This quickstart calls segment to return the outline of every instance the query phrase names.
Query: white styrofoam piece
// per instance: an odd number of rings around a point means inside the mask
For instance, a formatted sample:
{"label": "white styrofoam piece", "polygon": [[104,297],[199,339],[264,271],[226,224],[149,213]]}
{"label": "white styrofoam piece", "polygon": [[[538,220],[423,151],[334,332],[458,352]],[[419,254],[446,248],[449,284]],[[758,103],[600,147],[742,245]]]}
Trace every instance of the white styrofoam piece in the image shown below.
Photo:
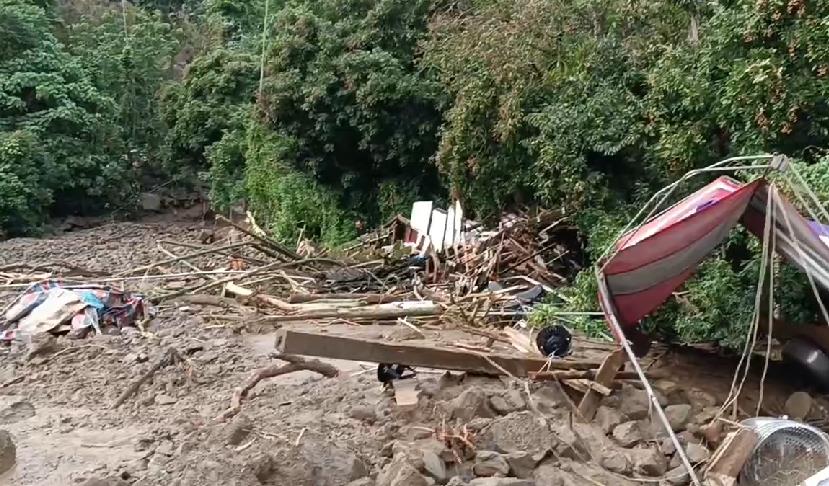
{"label": "white styrofoam piece", "polygon": [[410,220],[410,227],[425,236],[429,231],[430,220],[432,213],[433,205],[433,201],[416,201],[412,206],[412,210]]}
{"label": "white styrofoam piece", "polygon": [[431,221],[428,233],[434,246],[435,250],[439,252],[443,250],[444,238],[446,232],[447,214],[445,211],[438,209],[432,209]]}

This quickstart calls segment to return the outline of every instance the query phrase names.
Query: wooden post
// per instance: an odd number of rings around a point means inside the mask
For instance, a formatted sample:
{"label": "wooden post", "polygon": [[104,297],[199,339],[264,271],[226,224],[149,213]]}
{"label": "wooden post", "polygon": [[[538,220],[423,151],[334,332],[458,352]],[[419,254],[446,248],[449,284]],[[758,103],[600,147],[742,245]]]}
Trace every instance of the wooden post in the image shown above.
{"label": "wooden post", "polygon": [[714,486],[733,486],[736,482],[739,475],[745,463],[752,453],[759,439],[758,435],[753,430],[746,428],[741,428],[729,434],[720,446],[714,453],[705,474],[704,479]]}
{"label": "wooden post", "polygon": [[[620,348],[612,352],[605,358],[596,374],[595,382],[605,387],[611,387],[617,373],[621,368],[625,361],[625,357],[624,353]],[[579,411],[582,417],[587,420],[592,420],[600,403],[603,396],[600,392],[594,389],[590,389],[583,397],[579,405]]]}
{"label": "wooden post", "polygon": [[[392,363],[418,367],[457,371],[463,371],[496,376],[510,374],[517,377],[527,377],[530,373],[538,371],[548,363],[545,359],[466,350],[458,348],[442,347],[435,342],[405,343],[392,343],[385,341],[361,339],[351,337],[302,332],[288,329],[280,329],[277,333],[275,346],[281,353],[380,363]],[[561,359],[550,362],[549,366],[555,369],[589,370],[597,368],[600,363]]]}

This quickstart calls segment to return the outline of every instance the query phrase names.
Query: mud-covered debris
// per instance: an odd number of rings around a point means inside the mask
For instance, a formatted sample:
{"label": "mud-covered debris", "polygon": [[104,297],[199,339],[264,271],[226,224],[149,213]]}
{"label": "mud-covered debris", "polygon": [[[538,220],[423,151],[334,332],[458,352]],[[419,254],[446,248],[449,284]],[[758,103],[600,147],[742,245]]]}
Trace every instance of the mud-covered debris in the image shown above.
{"label": "mud-covered debris", "polygon": [[505,477],[489,477],[487,478],[477,478],[472,480],[469,484],[469,486],[536,486],[536,482],[531,480]]}
{"label": "mud-covered debris", "polygon": [[634,420],[621,424],[614,428],[613,433],[614,439],[623,447],[631,447],[639,443],[644,439],[642,431],[642,422]]}
{"label": "mud-covered debris", "polygon": [[16,446],[10,434],[4,430],[0,430],[0,474],[4,473],[13,467],[16,461]]}
{"label": "mud-covered debris", "polygon": [[663,409],[671,429],[675,431],[680,431],[684,430],[690,420],[691,408],[690,404],[678,404],[676,405],[670,405]]}
{"label": "mud-covered debris", "polygon": [[443,484],[447,479],[447,474],[446,465],[443,459],[438,454],[431,450],[423,450],[422,455],[423,465],[423,469],[426,474],[434,479],[439,484]]}
{"label": "mud-covered debris", "polygon": [[176,403],[177,399],[171,396],[164,394],[157,394],[154,399],[155,404],[160,405],[170,405]]}
{"label": "mud-covered debris", "polygon": [[377,421],[377,414],[374,407],[367,405],[354,405],[348,410],[348,414],[351,418],[371,424]]}
{"label": "mud-covered debris", "polygon": [[510,468],[508,463],[502,455],[493,451],[477,451],[475,458],[475,463],[473,469],[474,473],[478,476],[486,477],[497,476],[504,476],[508,473]]}
{"label": "mud-covered debris", "polygon": [[446,414],[449,418],[467,421],[476,417],[491,418],[496,416],[490,407],[486,393],[478,387],[473,386],[467,389],[456,398],[447,402],[443,403]]}
{"label": "mud-covered debris", "polygon": [[498,414],[503,415],[522,410],[526,407],[526,403],[520,391],[513,389],[511,389],[501,395],[495,395],[490,398],[490,406]]}
{"label": "mud-covered debris", "polygon": [[602,467],[603,467],[609,471],[621,474],[628,474],[631,469],[631,463],[626,455],[619,451],[609,451],[609,453],[603,455],[600,461]]}
{"label": "mud-covered debris", "polygon": [[538,461],[537,456],[525,451],[519,451],[506,454],[503,456],[509,465],[510,474],[518,478],[526,479],[532,477],[534,469]]}
{"label": "mud-covered debris", "polygon": [[225,443],[231,446],[236,446],[242,443],[246,439],[253,429],[253,423],[244,415],[239,415],[223,427],[221,434]]}
{"label": "mud-covered debris", "polygon": [[639,449],[633,449],[629,451],[634,467],[634,471],[638,474],[654,477],[661,476],[667,471],[668,463],[664,455],[655,448],[650,447]]}
{"label": "mud-covered debris", "polygon": [[594,420],[602,429],[607,434],[611,434],[616,427],[624,421],[620,412],[613,408],[606,406],[600,406],[597,411]]}

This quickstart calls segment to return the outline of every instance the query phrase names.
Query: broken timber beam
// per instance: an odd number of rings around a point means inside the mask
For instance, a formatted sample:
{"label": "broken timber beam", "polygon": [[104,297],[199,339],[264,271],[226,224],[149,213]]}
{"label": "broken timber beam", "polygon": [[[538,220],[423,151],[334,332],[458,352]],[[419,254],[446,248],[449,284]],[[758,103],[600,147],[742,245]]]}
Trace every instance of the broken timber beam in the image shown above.
{"label": "broken timber beam", "polygon": [[337,307],[306,309],[302,308],[300,304],[287,304],[293,306],[297,309],[302,309],[289,314],[268,316],[261,319],[260,322],[283,322],[324,318],[363,319],[393,319],[405,317],[427,316],[438,315],[442,313],[442,309],[438,304],[428,301],[406,301],[353,307]]}
{"label": "broken timber beam", "polygon": [[[625,354],[621,349],[617,349],[609,354],[602,363],[595,377],[595,382],[602,386],[609,387],[611,386],[618,372],[625,362]],[[603,397],[598,391],[591,389],[583,396],[578,408],[581,416],[586,420],[592,420]]]}
{"label": "broken timber beam", "polygon": [[368,304],[375,304],[388,303],[398,301],[405,297],[400,295],[380,294],[339,293],[325,294],[306,294],[296,293],[290,295],[288,299],[288,303],[295,304],[319,301],[320,300],[358,300]]}
{"label": "broken timber beam", "polygon": [[[277,333],[275,346],[280,353],[348,360],[381,363],[394,363],[417,367],[469,372],[490,375],[504,375],[505,371],[517,377],[527,377],[530,373],[540,370],[548,361],[542,358],[518,357],[493,353],[486,353],[453,348],[439,347],[436,343],[406,344],[325,334],[310,333],[285,329],[280,329]],[[595,362],[555,360],[550,363],[551,368],[583,370],[594,369],[600,364]]]}

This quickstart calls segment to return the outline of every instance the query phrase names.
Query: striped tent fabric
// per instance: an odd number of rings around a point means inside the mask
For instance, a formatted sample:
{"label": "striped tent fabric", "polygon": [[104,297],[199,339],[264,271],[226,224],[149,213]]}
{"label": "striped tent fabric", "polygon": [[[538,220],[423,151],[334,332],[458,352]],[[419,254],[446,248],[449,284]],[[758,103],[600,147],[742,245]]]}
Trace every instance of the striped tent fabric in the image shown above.
{"label": "striped tent fabric", "polygon": [[763,179],[743,184],[728,177],[720,177],[617,241],[614,252],[598,272],[600,301],[609,323],[611,312],[622,327],[632,327],[667,300],[678,287],[691,277],[702,260],[714,250],[737,224],[744,224],[754,235],[763,238],[769,189],[775,191],[774,218],[778,253],[802,269],[811,273],[819,285],[829,289],[829,248],[822,238],[829,242],[829,228],[807,221],[793,205]]}

